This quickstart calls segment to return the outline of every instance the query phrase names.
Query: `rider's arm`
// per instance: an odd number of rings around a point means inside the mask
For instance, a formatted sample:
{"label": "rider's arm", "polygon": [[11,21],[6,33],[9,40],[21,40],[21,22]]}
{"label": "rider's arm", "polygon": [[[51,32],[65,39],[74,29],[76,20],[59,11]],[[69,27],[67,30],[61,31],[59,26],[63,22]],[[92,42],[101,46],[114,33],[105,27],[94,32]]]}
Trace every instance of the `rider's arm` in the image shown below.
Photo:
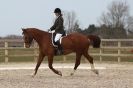
{"label": "rider's arm", "polygon": [[53,30],[55,30],[56,24],[55,26],[55,22],[54,25],[50,28],[51,32]]}

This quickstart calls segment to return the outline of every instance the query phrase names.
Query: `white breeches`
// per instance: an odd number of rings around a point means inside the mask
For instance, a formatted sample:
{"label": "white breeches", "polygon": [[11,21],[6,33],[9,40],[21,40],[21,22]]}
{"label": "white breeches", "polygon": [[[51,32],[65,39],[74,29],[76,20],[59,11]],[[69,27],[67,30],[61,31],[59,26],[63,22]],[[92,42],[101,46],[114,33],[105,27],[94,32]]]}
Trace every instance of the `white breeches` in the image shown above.
{"label": "white breeches", "polygon": [[61,37],[63,35],[59,33],[57,33],[54,40],[55,40],[56,43]]}

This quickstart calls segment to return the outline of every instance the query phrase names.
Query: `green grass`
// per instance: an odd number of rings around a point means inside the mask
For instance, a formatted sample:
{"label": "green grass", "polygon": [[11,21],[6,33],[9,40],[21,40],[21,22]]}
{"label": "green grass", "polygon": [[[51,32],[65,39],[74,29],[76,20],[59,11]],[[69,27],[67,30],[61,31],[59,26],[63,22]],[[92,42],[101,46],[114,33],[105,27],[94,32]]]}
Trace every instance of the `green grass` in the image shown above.
{"label": "green grass", "polygon": [[9,57],[9,62],[29,62],[34,61],[34,57]]}
{"label": "green grass", "polygon": [[4,62],[5,60],[3,56],[1,57],[0,58],[0,62]]}
{"label": "green grass", "polygon": [[133,62],[133,57],[130,57],[126,58],[121,58],[121,61],[124,62]]}
{"label": "green grass", "polygon": [[[34,61],[34,57],[32,55],[34,54],[34,50],[32,49],[21,49],[23,50],[19,49],[15,49],[13,50],[9,50],[8,54],[10,55],[9,60],[9,62],[29,62],[33,61],[32,62]],[[117,57],[111,56],[105,56],[101,58],[103,59],[101,60],[106,61],[114,61],[116,62],[118,60]],[[104,49],[102,52],[106,54],[111,54],[109,53],[113,54],[117,54],[119,52],[115,49]],[[74,55],[69,55],[66,57],[66,61],[64,61],[69,63],[70,62],[74,63],[75,61],[76,56]],[[126,62],[133,62],[133,57],[121,57],[121,61]],[[55,56],[54,58],[54,62],[64,62],[63,60],[63,56]],[[5,57],[1,55],[4,55],[4,50],[1,50],[0,48],[0,62],[4,62],[4,59]],[[90,48],[89,53],[98,53],[101,51],[98,49],[91,49]],[[121,53],[124,54],[133,54],[129,51],[131,50],[122,50]],[[93,57],[95,61],[99,61],[99,56],[93,56]],[[19,57],[14,57],[11,55],[28,55],[26,56],[21,56],[23,57],[17,56]],[[87,61],[83,56],[81,60],[82,62],[86,62]],[[44,62],[47,62],[48,61],[47,57],[45,57]],[[28,56],[29,55],[31,56]]]}
{"label": "green grass", "polygon": [[33,54],[34,52],[35,51],[31,49],[21,50],[17,49],[19,50],[9,50],[9,53],[7,54],[12,55],[19,55],[19,54],[23,55],[24,53],[24,55]]}

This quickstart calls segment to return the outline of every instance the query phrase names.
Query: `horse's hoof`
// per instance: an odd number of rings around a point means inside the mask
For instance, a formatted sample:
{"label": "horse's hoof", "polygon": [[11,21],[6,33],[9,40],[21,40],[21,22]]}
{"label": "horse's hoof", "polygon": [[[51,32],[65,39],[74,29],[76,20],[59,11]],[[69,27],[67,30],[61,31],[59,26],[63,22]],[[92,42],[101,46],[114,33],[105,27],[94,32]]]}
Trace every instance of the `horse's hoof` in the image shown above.
{"label": "horse's hoof", "polygon": [[30,77],[33,77],[34,78],[36,74],[34,73],[30,75],[32,76]]}
{"label": "horse's hoof", "polygon": [[74,71],[69,75],[72,76],[73,76],[76,70],[72,70]]}
{"label": "horse's hoof", "polygon": [[31,75],[32,78],[36,77],[34,76],[36,75]]}
{"label": "horse's hoof", "polygon": [[33,74],[30,76],[34,78],[35,76],[35,74]]}
{"label": "horse's hoof", "polygon": [[62,76],[62,74],[59,70],[58,75]]}
{"label": "horse's hoof", "polygon": [[92,70],[95,74],[99,75],[99,71],[97,70]]}
{"label": "horse's hoof", "polygon": [[71,73],[70,76],[73,76],[74,74],[75,73]]}

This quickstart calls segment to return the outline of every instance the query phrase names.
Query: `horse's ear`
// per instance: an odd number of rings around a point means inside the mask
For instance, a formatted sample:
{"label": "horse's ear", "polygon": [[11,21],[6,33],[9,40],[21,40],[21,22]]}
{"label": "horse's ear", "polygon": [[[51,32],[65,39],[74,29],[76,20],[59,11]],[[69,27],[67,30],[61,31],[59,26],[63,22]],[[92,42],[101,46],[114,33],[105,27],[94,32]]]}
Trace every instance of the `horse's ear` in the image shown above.
{"label": "horse's ear", "polygon": [[21,27],[22,31],[22,34],[26,33],[26,29],[22,28]]}
{"label": "horse's ear", "polygon": [[27,31],[23,28],[21,28],[23,32]]}
{"label": "horse's ear", "polygon": [[24,28],[20,28],[22,29],[23,32],[24,30]]}

